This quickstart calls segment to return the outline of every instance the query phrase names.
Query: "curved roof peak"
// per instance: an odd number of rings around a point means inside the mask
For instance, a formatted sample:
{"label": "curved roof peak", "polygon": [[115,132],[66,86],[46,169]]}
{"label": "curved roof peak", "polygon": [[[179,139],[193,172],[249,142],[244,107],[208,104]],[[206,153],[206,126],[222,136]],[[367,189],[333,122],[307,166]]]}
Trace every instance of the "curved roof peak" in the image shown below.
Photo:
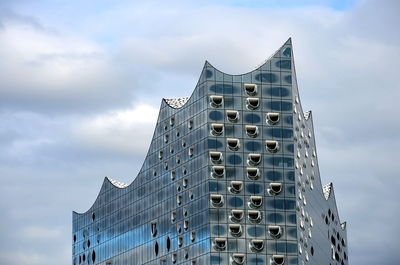
{"label": "curved roof peak", "polygon": [[171,107],[174,108],[180,108],[184,106],[189,99],[191,97],[181,97],[179,98],[166,98],[162,99]]}
{"label": "curved roof peak", "polygon": [[[254,69],[248,72],[243,73],[239,74],[229,74],[220,70],[214,66],[207,60],[205,62],[205,67],[208,67],[206,66],[213,68],[218,71],[224,74],[231,76],[239,76],[243,75],[248,74],[257,70],[262,69],[263,66],[267,64],[268,60],[269,61],[275,56],[282,51],[284,55],[284,53],[285,53],[283,49],[288,46],[291,46],[292,44],[291,37],[289,37],[287,41],[282,44],[284,45],[282,45],[266,59]],[[291,58],[292,58],[292,52],[290,48],[288,51],[289,56],[288,54],[288,59]]]}
{"label": "curved roof peak", "polygon": [[106,177],[111,184],[118,188],[127,188],[125,187],[129,186],[129,184],[123,183],[113,179]]}

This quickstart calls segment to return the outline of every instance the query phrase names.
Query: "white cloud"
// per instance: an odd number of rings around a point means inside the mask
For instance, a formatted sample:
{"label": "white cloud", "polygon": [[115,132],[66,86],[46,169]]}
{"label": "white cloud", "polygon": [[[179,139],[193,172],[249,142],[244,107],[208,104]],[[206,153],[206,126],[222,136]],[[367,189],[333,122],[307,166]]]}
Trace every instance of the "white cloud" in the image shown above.
{"label": "white cloud", "polygon": [[[59,213],[46,221],[51,225],[71,226],[69,210],[89,208],[95,197],[105,174],[120,180],[120,175],[131,175],[122,180],[129,183],[134,177],[136,170],[132,164],[140,165],[150,142],[158,112],[158,104],[162,96],[169,97],[191,94],[205,58],[220,70],[230,73],[243,73],[251,70],[281,45],[289,36],[293,37],[296,66],[303,108],[312,110],[323,182],[334,181],[341,219],[348,222],[350,258],[354,264],[377,264],[384,258],[390,261],[396,258],[395,250],[381,246],[397,245],[394,236],[372,238],[364,231],[374,231],[381,226],[379,215],[385,219],[385,232],[396,231],[398,207],[396,203],[398,171],[394,159],[399,156],[399,129],[396,99],[400,97],[400,86],[397,77],[399,57],[398,17],[399,4],[395,1],[361,1],[352,10],[338,11],[322,7],[284,8],[249,8],[224,6],[213,1],[196,5],[155,1],[140,3],[125,1],[84,17],[76,8],[77,15],[62,18],[76,27],[49,29],[48,25],[56,25],[58,20],[32,9],[42,23],[30,18],[1,19],[0,36],[0,108],[8,110],[0,115],[0,141],[5,150],[0,157],[0,176],[7,184],[2,189],[4,214],[1,227],[11,227],[5,234],[9,246],[19,246],[12,231],[20,229],[32,238],[42,236],[42,247],[29,241],[25,243],[26,251],[0,252],[0,263],[9,265],[32,264],[69,264],[70,233],[65,231],[60,236],[56,230],[43,231],[41,215],[49,211]],[[15,108],[41,113],[37,116],[18,113]],[[53,254],[43,251],[33,252],[35,248],[52,249]],[[21,219],[32,224],[30,228],[18,224]],[[6,201],[13,201],[18,207],[7,208]],[[38,9],[46,14],[50,2]],[[131,105],[135,97],[140,98],[141,103]],[[379,201],[376,196],[377,189],[381,191]],[[372,253],[366,261],[365,252]],[[106,160],[100,154],[109,154]],[[56,257],[61,252],[65,258]]]}
{"label": "white cloud", "polygon": [[33,265],[37,265],[50,264],[47,256],[42,254],[34,253],[30,251],[25,251],[21,250],[19,251],[0,251],[0,261],[4,264],[14,264]]}
{"label": "white cloud", "polygon": [[41,240],[51,240],[57,238],[62,235],[62,231],[60,229],[56,228],[39,226],[35,225],[29,225],[31,226],[24,227],[19,233],[22,238],[28,239],[36,241]]}
{"label": "white cloud", "polygon": [[158,113],[158,109],[146,104],[135,104],[131,109],[116,110],[83,119],[72,130],[73,135],[78,142],[89,147],[99,151],[116,153],[143,154],[147,149],[150,143]]}
{"label": "white cloud", "polygon": [[134,81],[128,84],[121,84],[121,77],[122,73],[117,65],[111,66],[110,58],[101,46],[92,41],[70,33],[46,29],[37,22],[19,18],[16,14],[14,20],[6,18],[2,20],[4,29],[0,29],[0,78],[2,82],[0,88],[0,103],[4,106],[13,107],[17,106],[23,109],[34,110],[47,107],[56,110],[61,109],[65,111],[88,109],[93,109],[115,105],[119,101],[122,105],[130,101],[126,97],[128,87],[134,85]]}

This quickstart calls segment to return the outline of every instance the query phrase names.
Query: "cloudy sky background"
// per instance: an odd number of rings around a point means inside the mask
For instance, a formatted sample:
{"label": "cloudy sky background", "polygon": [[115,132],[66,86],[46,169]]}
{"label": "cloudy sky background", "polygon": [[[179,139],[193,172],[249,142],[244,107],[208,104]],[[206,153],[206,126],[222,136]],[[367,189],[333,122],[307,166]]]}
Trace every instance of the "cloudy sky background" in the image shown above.
{"label": "cloudy sky background", "polygon": [[266,0],[180,1],[36,0],[0,0],[0,204],[0,265],[71,265],[71,211],[86,211],[95,199],[105,175],[129,184],[133,180],[147,151],[162,97],[189,96],[196,83],[205,60],[228,73],[238,74],[252,70],[289,38],[293,38],[296,66],[303,108],[313,110],[321,174],[323,183],[334,182],[341,220],[348,222],[349,259],[352,265],[398,265],[400,204],[399,186],[400,126],[399,112],[400,89],[399,73],[400,51],[400,2],[395,0],[346,0]]}

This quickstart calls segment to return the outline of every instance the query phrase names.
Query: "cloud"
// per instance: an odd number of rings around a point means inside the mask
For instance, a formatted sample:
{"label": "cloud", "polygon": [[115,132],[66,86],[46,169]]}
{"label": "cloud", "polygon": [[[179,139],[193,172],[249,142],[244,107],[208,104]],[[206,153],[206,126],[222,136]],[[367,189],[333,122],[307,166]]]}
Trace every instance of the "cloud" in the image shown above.
{"label": "cloud", "polygon": [[23,229],[20,234],[25,238],[30,238],[34,240],[51,240],[58,237],[62,235],[62,231],[60,231],[60,229],[51,228],[47,227],[33,226],[28,226]]}
{"label": "cloud", "polygon": [[89,148],[108,153],[125,153],[133,155],[142,154],[148,149],[155,125],[154,123],[157,119],[158,109],[150,105],[144,104],[135,104],[132,108],[128,109],[114,111],[86,118],[80,121],[72,130],[73,137],[77,140],[79,144],[88,145]]}
{"label": "cloud", "polygon": [[[200,3],[176,1],[171,2],[151,1],[142,2],[122,1],[110,4],[95,2],[76,3],[59,1],[21,2],[10,10],[0,12],[0,145],[0,177],[2,181],[0,207],[4,216],[0,223],[4,240],[1,244],[0,263],[5,265],[36,264],[70,264],[70,224],[72,210],[86,211],[96,197],[105,175],[130,184],[137,173],[145,156],[155,123],[161,97],[189,96],[196,83],[205,59],[223,71],[235,74],[247,72],[269,56],[289,37],[293,37],[297,75],[303,108],[313,110],[316,139],[323,183],[334,182],[341,220],[348,221],[350,259],[353,264],[397,264],[395,246],[398,235],[396,227],[400,208],[397,204],[398,170],[394,159],[399,156],[400,141],[396,99],[400,97],[400,85],[396,78],[400,56],[397,30],[399,5],[396,1],[368,1],[358,1],[351,9],[338,10],[312,0],[310,4],[291,7],[268,6],[258,4],[242,6],[233,1],[207,1]],[[368,233],[380,230],[385,236]],[[26,240],[20,240],[20,234],[27,234]]]}
{"label": "cloud", "polygon": [[38,264],[39,265],[48,263],[48,260],[46,256],[33,253],[29,253],[24,251],[19,251],[5,252],[1,251],[0,254],[0,260],[1,260],[3,264],[19,264],[30,265],[34,265]]}
{"label": "cloud", "polygon": [[124,104],[129,102],[125,97],[134,86],[134,81],[122,84],[121,77],[117,64],[111,67],[110,62],[102,47],[91,41],[78,36],[59,31],[49,30],[33,18],[27,18],[10,12],[2,20],[3,28],[0,32],[0,78],[2,82],[0,89],[0,103],[2,107],[33,110],[72,111],[96,109]]}

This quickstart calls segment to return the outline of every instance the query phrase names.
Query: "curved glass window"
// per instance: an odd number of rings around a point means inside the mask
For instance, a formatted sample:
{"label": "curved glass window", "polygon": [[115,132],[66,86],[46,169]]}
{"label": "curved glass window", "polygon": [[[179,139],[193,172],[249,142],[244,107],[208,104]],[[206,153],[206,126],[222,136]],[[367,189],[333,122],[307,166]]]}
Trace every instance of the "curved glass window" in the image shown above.
{"label": "curved glass window", "polygon": [[291,68],[291,60],[280,60],[276,62],[276,66],[282,69],[285,69],[290,70]]}
{"label": "curved glass window", "polygon": [[286,228],[287,232],[286,232],[289,238],[294,239],[298,238],[297,237],[297,228],[295,227],[289,227],[289,226]]}
{"label": "curved glass window", "polygon": [[281,223],[285,221],[284,215],[280,213],[271,213],[267,214],[267,218],[266,216],[268,222],[273,223]]}
{"label": "curved glass window", "polygon": [[286,194],[294,195],[295,193],[295,186],[293,185],[287,184],[286,187]]}
{"label": "curved glass window", "polygon": [[287,57],[291,57],[291,48],[288,47],[284,49],[282,53],[283,56]]}
{"label": "curved glass window", "polygon": [[246,151],[257,152],[257,151],[261,151],[262,146],[260,142],[256,141],[248,141],[245,143],[245,147]]}
{"label": "curved glass window", "polygon": [[212,228],[212,234],[217,235],[225,235],[226,231],[225,226],[221,225],[213,225]]}
{"label": "curved glass window", "polygon": [[210,87],[210,91],[220,94],[232,94],[236,92],[237,90],[238,89],[231,84],[215,84]]}
{"label": "curved glass window", "polygon": [[213,76],[213,72],[209,70],[206,70],[206,78],[209,79]]}
{"label": "curved glass window", "polygon": [[246,190],[248,193],[255,194],[259,194],[263,192],[263,186],[261,184],[255,183],[251,183],[246,185]]}
{"label": "curved glass window", "polygon": [[223,145],[219,140],[215,139],[208,139],[208,148],[213,149],[217,149],[223,147]]}
{"label": "curved glass window", "polygon": [[253,226],[249,227],[247,231],[248,231],[248,234],[252,237],[260,237],[264,236],[265,230],[264,232],[264,227],[262,226]]}
{"label": "curved glass window", "polygon": [[261,73],[256,75],[255,78],[257,81],[269,83],[273,83],[278,81],[278,76],[276,74],[270,73]]}
{"label": "curved glass window", "polygon": [[294,158],[286,157],[268,157],[268,159],[267,164],[269,165],[273,165],[273,166],[286,168],[293,167],[294,160],[292,159]]}
{"label": "curved glass window", "polygon": [[258,265],[265,264],[265,260],[263,258],[259,257],[252,257],[248,259],[249,265]]}
{"label": "curved glass window", "polygon": [[285,210],[294,210],[296,205],[296,204],[295,200],[290,199],[286,199],[285,202]]}
{"label": "curved glass window", "polygon": [[285,75],[284,79],[287,83],[292,84],[292,76],[290,75],[286,76]]}
{"label": "curved glass window", "polygon": [[277,86],[278,87],[274,87],[266,89],[266,94],[270,95],[274,97],[286,97],[290,96],[290,91],[289,89],[285,87],[281,87]]}
{"label": "curved glass window", "polygon": [[285,124],[288,125],[293,125],[293,116],[291,115],[287,115],[289,116],[285,116],[284,121]]}
{"label": "curved glass window", "polygon": [[242,162],[242,158],[238,155],[229,155],[227,158],[228,163],[232,164],[233,165],[241,164]]}
{"label": "curved glass window", "polygon": [[229,204],[229,206],[236,207],[243,207],[243,199],[239,197],[231,197],[228,202]]}
{"label": "curved glass window", "polygon": [[291,102],[281,101],[270,101],[266,102],[266,107],[274,111],[291,111],[293,106]]}
{"label": "curved glass window", "polygon": [[289,199],[277,199],[273,200],[268,200],[267,203],[267,207],[270,209],[289,210],[294,210],[296,205],[295,200]]}
{"label": "curved glass window", "polygon": [[266,180],[273,181],[280,181],[284,178],[282,178],[282,173],[278,171],[274,171],[270,170],[272,171],[267,171],[266,174]]}
{"label": "curved glass window", "polygon": [[220,182],[211,181],[210,180],[209,185],[210,192],[214,192],[221,191],[222,189],[222,184],[218,183]]}
{"label": "curved glass window", "polygon": [[278,249],[276,249],[278,253],[285,253],[286,251],[286,242],[277,242],[276,247]]}
{"label": "curved glass window", "polygon": [[223,118],[223,114],[219,111],[210,111],[209,116],[210,119],[216,121],[222,120]]}
{"label": "curved glass window", "polygon": [[297,252],[297,244],[292,242],[287,242],[287,253],[296,254]]}
{"label": "curved glass window", "polygon": [[210,257],[211,263],[213,265],[218,265],[222,264],[221,261],[222,263],[222,258],[218,255],[211,255],[211,259]]}
{"label": "curved glass window", "polygon": [[295,181],[295,175],[294,171],[288,171],[286,172],[285,173],[285,177],[286,181]]}
{"label": "curved glass window", "polygon": [[261,119],[260,115],[256,114],[246,114],[244,117],[245,122],[248,123],[258,123],[262,120]]}
{"label": "curved glass window", "polygon": [[294,144],[287,144],[286,147],[286,151],[288,151],[290,153],[294,153]]}
{"label": "curved glass window", "polygon": [[277,138],[283,138],[287,139],[288,138],[292,138],[293,136],[293,131],[292,129],[282,128],[266,128],[268,129],[264,129],[265,134],[266,138],[269,136],[271,136]]}

